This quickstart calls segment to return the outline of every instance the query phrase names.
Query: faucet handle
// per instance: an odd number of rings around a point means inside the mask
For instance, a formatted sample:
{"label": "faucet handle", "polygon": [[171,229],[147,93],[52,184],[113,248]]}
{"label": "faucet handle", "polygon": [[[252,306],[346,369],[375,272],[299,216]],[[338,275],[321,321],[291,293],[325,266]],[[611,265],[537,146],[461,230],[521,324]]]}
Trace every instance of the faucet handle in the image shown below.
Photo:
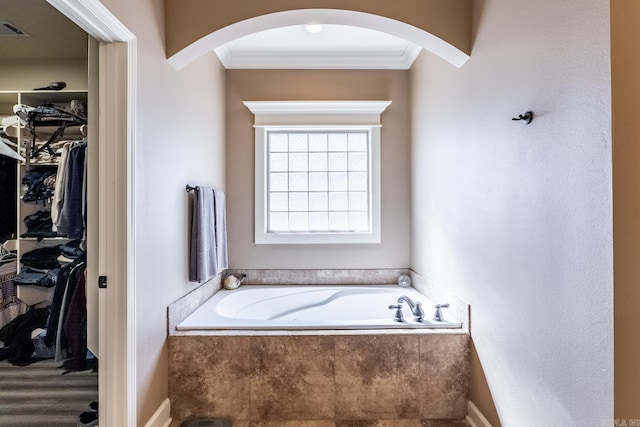
{"label": "faucet handle", "polygon": [[388,309],[394,309],[397,311],[396,312],[394,316],[394,321],[399,322],[403,322],[402,305],[400,304],[396,305],[389,305]]}
{"label": "faucet handle", "polygon": [[436,312],[435,310],[433,321],[434,320],[438,322],[442,322],[443,320],[442,312],[441,309],[444,308],[448,308],[449,306],[448,302],[447,304],[436,304],[435,307]]}

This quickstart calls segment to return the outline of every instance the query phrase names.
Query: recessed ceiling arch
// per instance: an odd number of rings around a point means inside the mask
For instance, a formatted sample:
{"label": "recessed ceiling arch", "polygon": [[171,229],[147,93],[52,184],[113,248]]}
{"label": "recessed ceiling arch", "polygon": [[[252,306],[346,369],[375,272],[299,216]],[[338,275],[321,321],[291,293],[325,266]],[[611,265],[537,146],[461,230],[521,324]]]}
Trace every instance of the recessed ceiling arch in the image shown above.
{"label": "recessed ceiling arch", "polygon": [[[468,46],[457,46],[426,30],[399,20],[376,14],[351,10],[335,9],[297,9],[264,14],[252,17],[218,28],[213,24],[208,24],[207,30],[190,28],[190,37],[176,32],[174,26],[181,21],[170,21],[167,16],[167,48],[169,56],[168,60],[176,69],[180,69],[203,55],[233,40],[264,30],[308,23],[336,24],[366,28],[383,32],[408,40],[437,55],[457,67],[461,67],[468,59]],[[207,26],[207,20],[194,20],[193,25],[201,24]],[[452,40],[461,38],[452,36]],[[206,35],[198,37],[197,33]],[[459,18],[464,20],[466,16]]]}

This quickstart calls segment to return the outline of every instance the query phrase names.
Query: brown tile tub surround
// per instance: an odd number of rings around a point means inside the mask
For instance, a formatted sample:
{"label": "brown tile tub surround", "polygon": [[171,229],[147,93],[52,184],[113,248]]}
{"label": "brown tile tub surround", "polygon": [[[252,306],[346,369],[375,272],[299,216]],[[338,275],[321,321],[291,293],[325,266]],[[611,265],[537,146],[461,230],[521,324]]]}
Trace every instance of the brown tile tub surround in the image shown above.
{"label": "brown tile tub surround", "polygon": [[[233,421],[233,427],[470,427],[468,423],[464,420],[389,420],[367,421],[352,420],[344,421],[308,420],[290,420],[288,421]],[[170,427],[180,427],[181,422],[173,421]]]}
{"label": "brown tile tub surround", "polygon": [[334,341],[332,337],[324,336],[292,336],[288,337],[251,337],[250,354],[252,372],[251,379],[250,411],[252,420],[299,420],[307,418],[318,419],[333,419],[335,406],[334,367]]}
{"label": "brown tile tub surround", "polygon": [[173,419],[179,421],[189,417],[226,417],[234,420],[234,426],[249,427],[293,426],[306,427],[463,427],[468,395],[470,342],[468,333],[434,334],[428,332],[419,335],[273,336],[169,336],[169,394]]}

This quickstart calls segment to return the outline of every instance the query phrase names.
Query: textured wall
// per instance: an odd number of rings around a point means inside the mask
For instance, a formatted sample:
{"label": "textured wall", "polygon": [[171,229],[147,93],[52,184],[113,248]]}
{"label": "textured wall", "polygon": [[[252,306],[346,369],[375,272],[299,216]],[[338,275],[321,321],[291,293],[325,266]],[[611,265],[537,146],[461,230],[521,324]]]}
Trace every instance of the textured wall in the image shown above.
{"label": "textured wall", "polygon": [[[421,54],[412,71],[413,158],[412,268],[436,284],[448,287],[471,304],[471,331],[479,362],[474,368],[483,368],[489,389],[472,383],[471,399],[491,414],[487,392],[492,394],[502,425],[524,427],[583,425],[595,426],[613,419],[613,333],[611,132],[609,18],[608,1],[540,1],[533,6],[507,0],[478,0],[474,2],[474,40],[471,58],[459,71],[429,54]],[[537,116],[528,127],[510,118],[532,109]]]}
{"label": "textured wall", "polygon": [[[227,195],[229,258],[230,268],[270,269],[405,268],[409,262],[410,173],[409,164],[410,126],[408,72],[399,71],[307,70],[227,70],[227,147]],[[382,115],[381,148],[382,240],[380,244],[338,245],[254,245],[254,232],[254,116],[241,102],[260,100],[389,100],[393,102]]]}

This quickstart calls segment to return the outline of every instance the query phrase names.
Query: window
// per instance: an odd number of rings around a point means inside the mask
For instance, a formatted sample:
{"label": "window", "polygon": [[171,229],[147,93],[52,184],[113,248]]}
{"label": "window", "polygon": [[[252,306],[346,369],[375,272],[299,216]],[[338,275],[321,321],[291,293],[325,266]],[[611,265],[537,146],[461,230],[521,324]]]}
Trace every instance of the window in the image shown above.
{"label": "window", "polygon": [[380,243],[380,115],[390,103],[389,101],[267,101],[244,103],[255,115],[256,156],[255,217],[255,242],[259,244],[300,243]]}

